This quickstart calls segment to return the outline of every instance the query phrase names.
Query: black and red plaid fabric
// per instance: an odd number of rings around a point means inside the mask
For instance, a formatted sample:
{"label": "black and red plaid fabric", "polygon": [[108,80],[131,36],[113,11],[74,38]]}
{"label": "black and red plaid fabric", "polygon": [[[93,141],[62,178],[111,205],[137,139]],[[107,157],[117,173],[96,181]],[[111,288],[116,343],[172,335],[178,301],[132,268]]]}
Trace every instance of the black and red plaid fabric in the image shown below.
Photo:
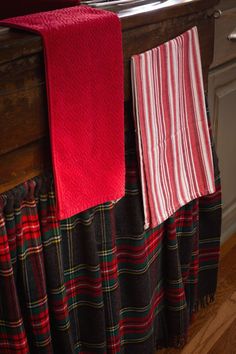
{"label": "black and red plaid fabric", "polygon": [[143,211],[136,158],[134,138],[132,134],[127,137],[126,160],[126,196],[117,203],[107,203],[88,210],[60,223],[55,218],[55,200],[52,182],[47,178],[36,178],[1,196],[0,203],[0,354],[50,353],[61,354],[119,353],[132,354],[154,353],[156,347],[172,345],[179,346],[185,342],[189,324],[193,313],[200,304],[210,301],[215,294],[218,262],[221,212],[220,184],[218,170],[216,170],[217,193],[192,202],[183,207],[164,223],[153,229],[143,230]]}

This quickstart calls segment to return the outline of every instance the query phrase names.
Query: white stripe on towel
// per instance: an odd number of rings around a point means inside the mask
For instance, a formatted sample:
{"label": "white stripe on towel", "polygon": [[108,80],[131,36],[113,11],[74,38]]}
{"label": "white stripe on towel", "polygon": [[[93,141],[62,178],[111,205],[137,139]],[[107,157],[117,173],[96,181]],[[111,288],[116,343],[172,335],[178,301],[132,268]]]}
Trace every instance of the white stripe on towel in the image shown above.
{"label": "white stripe on towel", "polygon": [[137,141],[140,160],[141,178],[145,220],[145,228],[157,226],[169,217],[178,209],[192,200],[215,191],[213,162],[209,132],[205,105],[199,42],[197,28],[195,27],[176,38],[156,48],[132,57],[131,66],[134,112],[137,134]]}

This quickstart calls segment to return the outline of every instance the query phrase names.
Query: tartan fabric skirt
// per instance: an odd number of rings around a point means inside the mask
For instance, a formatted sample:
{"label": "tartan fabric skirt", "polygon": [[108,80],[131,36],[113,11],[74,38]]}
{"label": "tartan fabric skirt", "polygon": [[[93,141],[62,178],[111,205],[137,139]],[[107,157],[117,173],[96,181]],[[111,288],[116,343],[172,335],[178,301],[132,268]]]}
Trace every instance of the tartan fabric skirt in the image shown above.
{"label": "tartan fabric skirt", "polygon": [[127,135],[126,154],[126,196],[117,203],[107,203],[88,210],[71,218],[59,223],[55,216],[55,200],[51,178],[36,178],[0,196],[0,354],[53,353],[57,354],[98,353],[153,354],[156,348],[168,346],[180,346],[185,343],[189,324],[193,313],[199,305],[208,303],[213,299],[216,288],[221,217],[221,204],[220,183],[216,158],[215,163],[216,193],[191,202],[180,209],[165,222],[154,229],[143,230],[144,221],[134,137],[132,133]]}

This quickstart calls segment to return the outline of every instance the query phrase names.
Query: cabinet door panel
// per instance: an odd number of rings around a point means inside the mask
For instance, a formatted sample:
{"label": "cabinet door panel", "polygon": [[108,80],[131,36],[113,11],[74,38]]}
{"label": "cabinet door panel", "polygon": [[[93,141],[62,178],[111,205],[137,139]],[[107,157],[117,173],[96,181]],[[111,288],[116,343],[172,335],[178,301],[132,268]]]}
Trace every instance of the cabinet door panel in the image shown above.
{"label": "cabinet door panel", "polygon": [[213,133],[215,138],[217,151],[219,158],[222,181],[223,207],[223,240],[230,236],[234,232],[236,231],[236,61],[228,65],[212,71],[209,77],[209,103],[213,126]]}
{"label": "cabinet door panel", "polygon": [[[214,60],[211,67],[215,67],[225,63],[236,58],[236,41],[230,40],[229,41],[228,37],[236,27],[236,7],[225,10],[222,11],[222,15],[215,23],[215,41],[214,56]],[[223,8],[220,4],[217,8]]]}

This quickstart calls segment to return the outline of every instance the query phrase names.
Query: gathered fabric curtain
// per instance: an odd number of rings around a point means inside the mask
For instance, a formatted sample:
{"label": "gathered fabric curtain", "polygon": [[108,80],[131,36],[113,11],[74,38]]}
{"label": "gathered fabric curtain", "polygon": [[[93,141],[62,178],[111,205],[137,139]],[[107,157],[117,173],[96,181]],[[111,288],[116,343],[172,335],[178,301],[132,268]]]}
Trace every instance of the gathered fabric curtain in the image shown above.
{"label": "gathered fabric curtain", "polygon": [[221,215],[219,174],[215,158],[215,174],[217,190],[214,194],[193,201],[180,209],[164,223],[153,229],[143,230],[143,211],[134,137],[132,132],[126,136],[126,196],[116,203],[111,202],[95,207],[59,223],[55,215],[55,200],[52,177],[38,177],[0,196],[0,354],[53,353],[57,354],[92,353],[152,354],[156,348],[169,345],[180,346],[186,341],[187,332],[193,313],[199,305],[204,305],[213,300],[216,286],[219,251],[220,223]]}

